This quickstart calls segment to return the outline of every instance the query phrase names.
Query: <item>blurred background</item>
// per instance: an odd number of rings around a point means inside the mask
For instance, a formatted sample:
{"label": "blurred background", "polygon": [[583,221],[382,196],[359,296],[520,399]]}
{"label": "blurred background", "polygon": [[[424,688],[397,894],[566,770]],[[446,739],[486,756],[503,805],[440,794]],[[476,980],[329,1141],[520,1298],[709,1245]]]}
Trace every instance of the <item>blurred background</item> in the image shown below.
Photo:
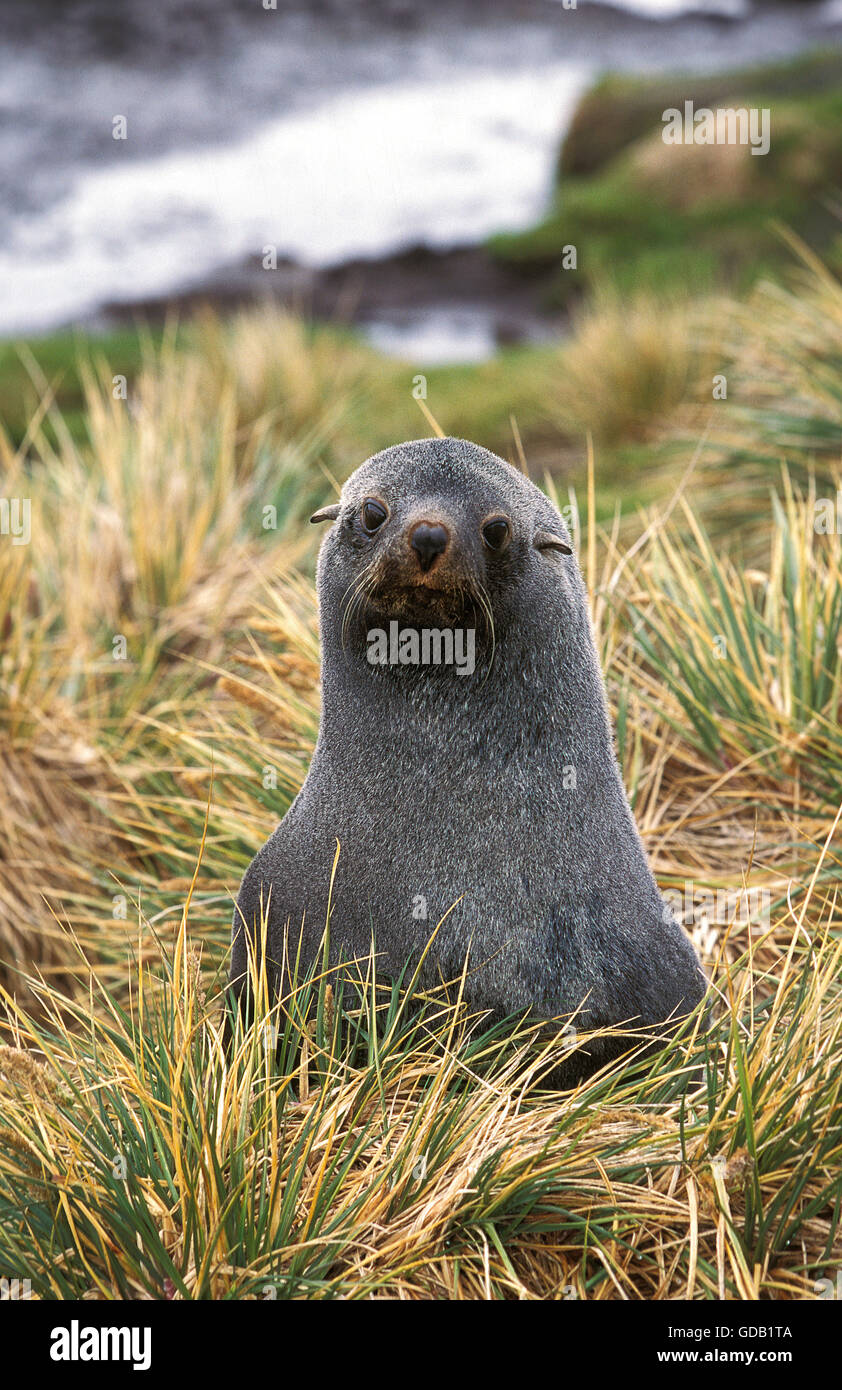
{"label": "blurred background", "polygon": [[[395,0],[280,0],[270,9],[260,0],[148,0],[141,6],[98,0],[4,0],[0,90],[0,335],[43,335],[75,323],[100,332],[143,311],[153,318],[167,302],[230,304],[269,294],[317,318],[355,323],[384,352],[419,363],[483,360],[501,343],[546,340],[565,328],[562,300],[579,293],[605,256],[579,246],[579,268],[562,295],[553,291],[553,246],[498,247],[494,234],[524,233],[541,221],[565,184],[558,177],[560,152],[584,93],[606,72],[658,79],[680,72],[698,74],[685,95],[705,96],[703,77],[787,59],[838,40],[842,32],[840,0],[772,5],[739,0],[637,0],[611,6],[587,0],[568,10],[560,0],[493,0],[489,3]],[[608,101],[591,107],[566,172],[591,175],[641,131],[639,112]],[[630,207],[626,260],[653,249],[641,244]],[[123,116],[125,138],[115,138],[114,119]],[[563,241],[577,240],[574,216]]]}

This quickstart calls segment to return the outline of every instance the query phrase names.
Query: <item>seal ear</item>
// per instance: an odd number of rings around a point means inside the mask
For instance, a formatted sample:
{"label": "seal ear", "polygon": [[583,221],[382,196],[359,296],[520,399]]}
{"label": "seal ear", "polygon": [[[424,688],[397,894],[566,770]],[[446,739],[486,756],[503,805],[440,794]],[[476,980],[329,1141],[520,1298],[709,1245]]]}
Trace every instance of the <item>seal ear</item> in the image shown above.
{"label": "seal ear", "polygon": [[341,510],[341,503],[336,503],[325,507],[315,512],[310,518],[310,523],[317,523],[328,520],[333,521],[338,517]]}
{"label": "seal ear", "polygon": [[551,549],[556,550],[564,554],[569,555],[573,553],[572,548],[561,538],[547,531],[540,530],[535,533],[533,544],[535,549],[542,550]]}

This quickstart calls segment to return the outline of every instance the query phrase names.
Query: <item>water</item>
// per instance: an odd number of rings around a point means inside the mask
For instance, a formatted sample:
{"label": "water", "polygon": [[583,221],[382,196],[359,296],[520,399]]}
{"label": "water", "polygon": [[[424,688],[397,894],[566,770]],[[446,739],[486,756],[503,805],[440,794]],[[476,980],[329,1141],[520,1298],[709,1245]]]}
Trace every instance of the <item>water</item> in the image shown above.
{"label": "water", "polygon": [[[524,228],[540,215],[551,186],[558,146],[579,95],[597,70],[717,69],[790,54],[828,34],[834,12],[821,4],[750,12],[746,0],[716,0],[711,8],[744,16],[734,21],[695,15],[679,0],[628,0],[627,13],[580,1],[575,12],[544,0],[481,7],[446,4],[325,4],[264,10],[258,0],[149,0],[125,13],[104,0],[60,4],[42,0],[5,0],[0,58],[0,336],[36,333],[95,318],[106,304],[129,304],[224,280],[225,272],[275,247],[278,256],[311,266],[330,266],[419,244],[442,248],[476,243],[494,231]],[[490,335],[480,306],[464,306],[454,328],[453,306],[427,304],[417,323],[422,360],[487,355]],[[414,324],[405,312],[368,325],[373,339],[392,351],[412,356]],[[126,117],[127,140],[112,139],[114,117]]]}
{"label": "water", "polygon": [[566,64],[541,67],[537,88],[534,73],[463,75],[459,82],[409,80],[324,98],[317,107],[280,116],[227,143],[170,150],[144,159],[114,160],[85,169],[64,195],[31,216],[14,220],[0,259],[0,283],[8,282],[12,291],[2,296],[0,327],[5,332],[49,327],[108,301],[138,300],[204,279],[220,265],[276,248],[278,255],[309,264],[330,265],[356,257],[375,257],[420,241],[435,247],[474,242],[496,226],[524,227],[538,215],[547,193],[555,141],[587,79],[582,71]]}
{"label": "water", "polygon": [[486,360],[496,351],[497,343],[490,312],[480,306],[456,308],[445,305],[435,305],[420,312],[406,312],[364,323],[363,331],[371,343],[388,356],[422,365],[442,363],[473,363]]}

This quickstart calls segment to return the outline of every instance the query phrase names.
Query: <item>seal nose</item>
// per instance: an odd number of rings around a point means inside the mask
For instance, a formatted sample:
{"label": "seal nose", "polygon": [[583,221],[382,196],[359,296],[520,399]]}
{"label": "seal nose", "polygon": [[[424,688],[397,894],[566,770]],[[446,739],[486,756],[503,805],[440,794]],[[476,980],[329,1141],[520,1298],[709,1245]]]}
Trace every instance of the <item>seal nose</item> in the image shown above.
{"label": "seal nose", "polygon": [[422,521],[416,524],[410,535],[410,543],[417,555],[422,570],[426,572],[430,569],[437,557],[445,551],[449,538],[446,528],[441,524]]}

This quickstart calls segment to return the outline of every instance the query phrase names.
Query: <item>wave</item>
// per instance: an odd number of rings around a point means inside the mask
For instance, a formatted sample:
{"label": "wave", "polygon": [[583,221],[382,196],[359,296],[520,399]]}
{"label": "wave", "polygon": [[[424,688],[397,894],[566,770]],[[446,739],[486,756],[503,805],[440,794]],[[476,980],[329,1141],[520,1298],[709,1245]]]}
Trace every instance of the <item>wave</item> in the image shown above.
{"label": "wave", "polygon": [[751,0],[587,0],[587,3],[595,3],[654,20],[670,20],[686,16],[696,15],[737,20],[746,18],[755,10]]}
{"label": "wave", "polygon": [[66,197],[36,215],[15,224],[0,255],[0,333],[44,331],[113,302],[133,302],[192,286],[220,267],[277,247],[277,256],[316,266],[379,255],[420,242],[440,248],[475,242],[497,230],[524,228],[540,214],[549,193],[558,144],[590,75],[586,68],[554,63],[539,71],[464,75],[453,81],[401,83],[343,96],[314,109],[277,118],[236,143],[133,160],[79,172]]}

